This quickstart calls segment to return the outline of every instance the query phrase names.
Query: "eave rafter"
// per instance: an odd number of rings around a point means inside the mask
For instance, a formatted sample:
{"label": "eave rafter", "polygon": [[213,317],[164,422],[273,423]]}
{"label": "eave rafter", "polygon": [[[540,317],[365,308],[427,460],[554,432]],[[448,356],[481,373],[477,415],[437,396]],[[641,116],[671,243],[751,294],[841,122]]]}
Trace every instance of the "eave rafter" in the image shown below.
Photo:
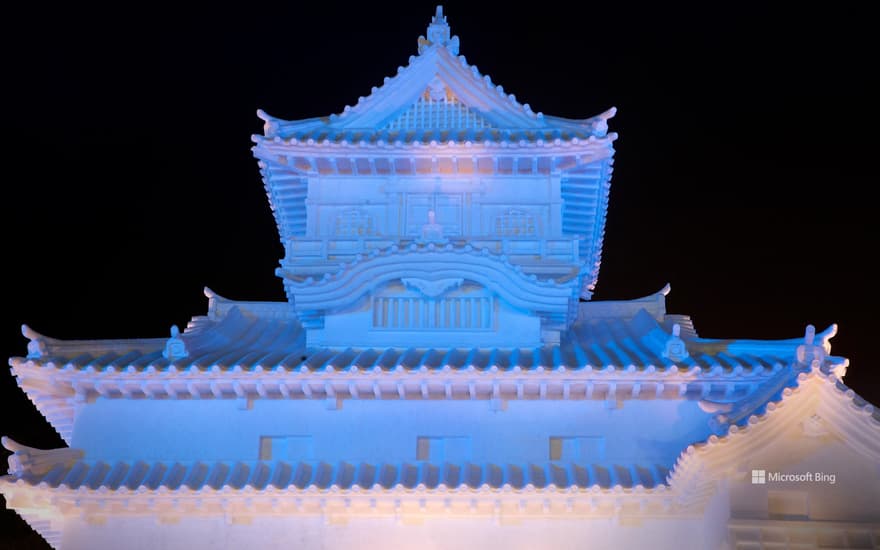
{"label": "eave rafter", "polygon": [[230,488],[193,490],[185,487],[174,491],[121,488],[115,491],[59,488],[4,482],[0,479],[0,485],[12,508],[22,512],[36,506],[62,517],[70,515],[84,516],[88,521],[101,522],[111,516],[151,514],[160,517],[160,523],[177,521],[188,516],[223,515],[234,522],[247,522],[260,517],[318,516],[334,523],[366,517],[391,517],[403,521],[477,517],[502,521],[526,521],[540,519],[618,519],[622,517],[681,517],[700,512],[685,502],[677,491],[662,484],[653,488],[616,486],[612,488],[558,488],[551,485],[540,489],[530,485],[520,489],[510,487],[492,488],[486,485],[475,488],[436,488],[396,486],[392,488],[350,489],[309,487],[304,489],[248,488],[238,490]]}
{"label": "eave rafter", "polygon": [[607,137],[533,144],[524,142],[513,144],[503,142],[496,144],[449,143],[443,144],[433,141],[426,144],[389,145],[340,143],[295,143],[278,139],[270,140],[256,137],[255,156],[274,171],[291,173],[304,176],[370,176],[448,174],[487,175],[523,175],[548,174],[575,169],[611,159],[613,155],[611,144],[617,135],[611,134]]}
{"label": "eave rafter", "polygon": [[[266,370],[258,366],[252,370],[211,368],[204,370],[194,367],[184,370],[171,369],[159,371],[152,367],[139,371],[99,371],[42,365],[32,360],[13,360],[13,372],[20,386],[66,442],[70,441],[76,411],[81,404],[99,399],[314,399],[332,402],[335,409],[349,399],[429,399],[482,400],[502,408],[505,401],[514,399],[593,400],[603,401],[616,408],[619,401],[631,399],[679,399],[700,400],[710,396],[746,396],[784,366],[780,364],[760,372],[728,371],[720,368],[706,376],[701,369],[657,368],[595,368],[589,365],[577,368],[547,369],[541,366],[527,370],[517,366],[502,370],[497,367],[452,369],[445,365],[435,369],[407,367],[405,353],[396,367],[390,369],[314,363],[318,356],[297,368]],[[411,361],[420,362],[419,355],[409,356]]]}

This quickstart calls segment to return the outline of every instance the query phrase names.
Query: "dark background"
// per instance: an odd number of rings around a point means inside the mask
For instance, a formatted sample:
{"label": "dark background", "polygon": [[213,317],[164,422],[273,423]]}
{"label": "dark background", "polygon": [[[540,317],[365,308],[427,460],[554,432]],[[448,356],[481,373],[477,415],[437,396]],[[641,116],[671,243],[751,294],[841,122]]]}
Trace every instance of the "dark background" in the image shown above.
{"label": "dark background", "polygon": [[[540,3],[521,10],[509,2],[446,2],[446,14],[468,60],[538,112],[583,119],[617,105],[611,129],[619,135],[597,299],[628,299],[650,294],[670,281],[669,311],[691,314],[701,337],[787,338],[802,335],[806,324],[840,324],[832,351],[853,361],[845,381],[865,398],[880,405],[873,320],[876,307],[873,262],[878,235],[872,188],[876,183],[877,59],[871,16],[839,2],[783,10],[745,3],[668,4]],[[338,112],[407,63],[435,8],[431,2],[350,5],[327,1],[304,4],[292,1],[276,5],[248,2],[229,9],[222,2],[196,7],[121,4],[111,9],[79,5],[4,8],[0,31],[2,70],[2,224],[3,306],[0,357],[26,354],[22,322],[47,335],[64,338],[156,337],[206,311],[205,286],[233,299],[283,300],[282,285],[272,272],[283,253],[251,149],[250,135],[263,131],[255,109],[293,120]],[[7,374],[0,374],[0,432],[30,446],[53,447],[63,443]],[[0,548],[42,548],[44,543],[11,511],[1,512]]]}

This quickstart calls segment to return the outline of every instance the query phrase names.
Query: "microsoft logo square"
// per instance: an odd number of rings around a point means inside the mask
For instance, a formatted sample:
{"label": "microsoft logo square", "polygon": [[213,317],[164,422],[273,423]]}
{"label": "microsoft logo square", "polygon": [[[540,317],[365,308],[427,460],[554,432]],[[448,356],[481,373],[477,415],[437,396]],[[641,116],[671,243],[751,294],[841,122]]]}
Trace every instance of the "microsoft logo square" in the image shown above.
{"label": "microsoft logo square", "polygon": [[752,470],[752,476],[751,480],[752,484],[766,484],[766,470]]}

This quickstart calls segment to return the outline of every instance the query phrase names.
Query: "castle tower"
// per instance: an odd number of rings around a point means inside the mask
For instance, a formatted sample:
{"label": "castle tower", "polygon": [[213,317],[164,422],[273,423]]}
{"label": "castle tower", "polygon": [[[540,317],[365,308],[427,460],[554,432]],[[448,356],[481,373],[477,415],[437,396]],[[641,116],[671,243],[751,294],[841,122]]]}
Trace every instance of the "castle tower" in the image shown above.
{"label": "castle tower", "polygon": [[579,121],[535,113],[459,56],[459,42],[439,7],[409,64],[341,114],[289,122],[260,113],[266,127],[253,146],[286,253],[277,272],[289,298],[280,302],[232,301],[206,289],[208,312],[162,338],[60,341],[23,326],[27,355],[10,359],[12,375],[69,447],[42,451],[3,437],[11,456],[0,490],[13,508],[56,549],[320,548],[324,549],[485,548],[656,548],[665,549],[876,548],[880,539],[880,413],[842,384],[849,361],[830,353],[836,326],[776,341],[700,338],[689,316],[666,312],[667,287],[647,297],[616,301],[589,301],[598,274],[615,136],[607,127],[615,109]]}
{"label": "castle tower", "polygon": [[260,112],[265,135],[255,137],[255,151],[286,255],[278,271],[311,346],[532,346],[556,343],[576,318],[579,298],[589,298],[597,280],[616,135],[607,131],[615,109],[579,121],[535,113],[459,55],[459,44],[439,7],[408,66],[337,115],[287,122]]}

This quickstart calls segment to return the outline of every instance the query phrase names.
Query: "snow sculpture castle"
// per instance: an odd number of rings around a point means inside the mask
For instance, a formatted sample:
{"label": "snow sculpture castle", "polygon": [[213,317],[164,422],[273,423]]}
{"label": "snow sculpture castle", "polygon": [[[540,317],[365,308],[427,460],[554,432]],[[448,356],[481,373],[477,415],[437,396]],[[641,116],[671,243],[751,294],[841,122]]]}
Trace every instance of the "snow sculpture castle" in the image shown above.
{"label": "snow sculpture castle", "polygon": [[589,302],[598,273],[615,137],[607,128],[615,109],[581,121],[534,113],[458,55],[459,44],[439,7],[408,66],[339,115],[289,122],[259,113],[266,125],[254,148],[286,254],[278,270],[289,300],[279,303],[232,301],[208,291],[208,312],[168,338],[61,342],[25,328],[28,355],[9,360],[18,384],[71,447],[40,451],[4,438],[11,466],[0,487],[11,506],[55,548],[453,548],[582,548],[748,548],[877,547],[880,515],[880,421],[874,409],[841,384],[848,362],[829,353],[834,328],[786,341],[700,339],[688,317],[665,312],[666,289],[632,301]]}

